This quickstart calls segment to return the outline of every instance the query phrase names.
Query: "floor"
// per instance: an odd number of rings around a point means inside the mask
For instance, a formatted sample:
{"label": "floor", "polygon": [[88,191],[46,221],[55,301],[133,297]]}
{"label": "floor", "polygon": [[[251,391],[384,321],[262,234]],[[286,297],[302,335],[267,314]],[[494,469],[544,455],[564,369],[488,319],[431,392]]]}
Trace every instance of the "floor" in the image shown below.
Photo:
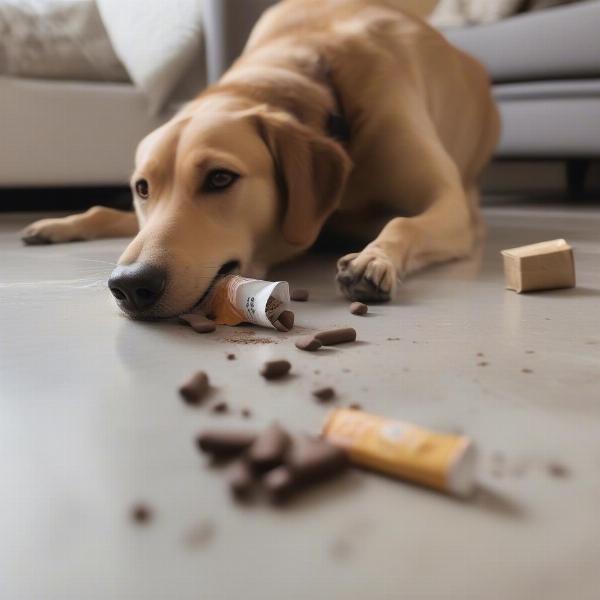
{"label": "floor", "polygon": [[[23,248],[16,233],[32,216],[0,214],[0,472],[3,490],[0,517],[0,598],[13,600],[200,599],[477,599],[597,599],[600,577],[600,209],[557,206],[540,207],[505,205],[486,208],[490,234],[482,256],[429,270],[406,281],[395,304],[373,307],[368,317],[351,316],[331,285],[335,256],[312,256],[282,269],[274,275],[311,290],[311,302],[294,305],[302,329],[355,325],[361,343],[317,354],[301,353],[292,344],[293,335],[237,327],[202,336],[178,324],[132,322],[117,314],[104,284],[125,240]],[[358,401],[366,410],[442,430],[463,432],[475,438],[480,453],[479,490],[473,501],[463,502],[373,473],[355,471],[302,497],[285,509],[272,509],[261,502],[242,508],[229,499],[222,475],[208,467],[193,447],[194,435],[207,424],[240,422],[239,409],[251,406],[257,427],[276,419],[298,430],[317,431],[327,409],[311,400],[311,390],[322,383],[336,386],[340,406]],[[499,249],[564,236],[575,247],[578,288],[523,296],[504,290]],[[191,372],[205,368],[217,388],[215,400],[226,399],[234,413],[221,416],[182,404],[174,390]],[[264,382],[257,373],[260,364],[271,357],[287,357],[293,364],[293,378],[279,383]],[[134,503],[145,502],[155,513],[146,526],[133,525],[127,514]],[[271,343],[249,343],[267,337]]]}

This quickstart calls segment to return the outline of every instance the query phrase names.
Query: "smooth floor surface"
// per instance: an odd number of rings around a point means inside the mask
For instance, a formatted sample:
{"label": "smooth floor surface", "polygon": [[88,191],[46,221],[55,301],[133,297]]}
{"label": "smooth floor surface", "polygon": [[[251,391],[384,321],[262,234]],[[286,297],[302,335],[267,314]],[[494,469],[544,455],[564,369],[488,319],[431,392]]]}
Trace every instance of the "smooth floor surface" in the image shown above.
{"label": "smooth floor surface", "polygon": [[[312,256],[278,270],[275,276],[311,290],[311,301],[294,304],[299,328],[289,335],[248,327],[219,329],[215,334],[200,335],[176,323],[138,323],[118,315],[104,283],[126,240],[22,248],[17,232],[32,216],[0,215],[0,599],[5,600],[370,599],[577,600],[598,599],[600,575],[600,208],[528,207],[488,207],[489,236],[482,256],[431,269],[404,282],[395,304],[373,307],[367,317],[352,316],[332,285],[335,256]],[[250,407],[254,416],[246,424],[259,426],[276,419],[296,430],[317,432],[328,408],[311,399],[312,389],[331,384],[338,390],[338,406],[359,402],[366,410],[445,431],[464,432],[474,438],[480,451],[479,490],[472,502],[463,502],[371,472],[356,471],[306,494],[286,508],[273,509],[261,501],[241,507],[229,498],[224,478],[195,451],[194,436],[205,425],[241,423],[240,409]],[[577,289],[522,295],[504,290],[500,249],[564,236],[576,249]],[[302,331],[340,325],[355,326],[360,343],[311,354],[297,351],[292,339]],[[177,385],[196,369],[207,370],[216,389],[205,407],[191,408],[177,398]],[[293,375],[284,381],[268,383],[257,374],[263,360],[283,357],[293,362]],[[152,508],[154,517],[145,527],[133,524],[127,513],[137,501]],[[228,416],[211,413],[210,404],[225,399],[233,410]]]}

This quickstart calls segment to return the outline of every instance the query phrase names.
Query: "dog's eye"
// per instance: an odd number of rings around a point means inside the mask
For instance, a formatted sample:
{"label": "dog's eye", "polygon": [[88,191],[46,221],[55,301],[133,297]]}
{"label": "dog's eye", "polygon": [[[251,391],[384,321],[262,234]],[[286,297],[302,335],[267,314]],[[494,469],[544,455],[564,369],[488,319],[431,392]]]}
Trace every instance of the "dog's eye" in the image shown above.
{"label": "dog's eye", "polygon": [[146,179],[139,179],[135,184],[135,188],[136,192],[140,198],[145,199],[149,198],[149,185]]}
{"label": "dog's eye", "polygon": [[213,170],[208,173],[202,187],[204,192],[212,192],[224,190],[232,185],[239,177],[239,175],[231,171],[223,169],[216,169],[218,170]]}

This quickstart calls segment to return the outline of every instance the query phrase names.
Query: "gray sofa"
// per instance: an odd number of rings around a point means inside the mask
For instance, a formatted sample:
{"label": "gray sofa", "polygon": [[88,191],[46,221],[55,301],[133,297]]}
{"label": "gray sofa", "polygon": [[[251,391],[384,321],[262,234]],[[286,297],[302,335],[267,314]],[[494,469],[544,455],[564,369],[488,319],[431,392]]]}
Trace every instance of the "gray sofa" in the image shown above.
{"label": "gray sofa", "polygon": [[[447,31],[446,36],[452,43],[468,52],[485,64],[491,75],[503,122],[502,136],[495,156],[501,158],[565,159],[568,168],[569,187],[581,188],[590,159],[600,157],[600,0],[593,0],[538,12],[520,15],[495,24]],[[276,2],[265,0],[246,1],[242,11],[237,0],[205,0],[211,18],[207,19],[209,45],[208,70],[210,80],[215,81],[239,53],[252,26],[265,7]]]}
{"label": "gray sofa", "polygon": [[[490,70],[503,119],[503,132],[496,155],[501,158],[551,158],[568,160],[571,187],[581,186],[589,159],[600,155],[600,0],[594,0],[516,17],[497,24],[447,32],[447,37],[455,44],[479,58]],[[167,118],[170,114],[150,115],[141,92],[128,83],[68,82],[4,78],[0,76],[0,135],[4,151],[0,157],[0,187],[126,185],[131,170],[134,150],[140,138]],[[206,70],[209,83],[216,81],[240,52],[256,20],[276,0],[203,0]]]}

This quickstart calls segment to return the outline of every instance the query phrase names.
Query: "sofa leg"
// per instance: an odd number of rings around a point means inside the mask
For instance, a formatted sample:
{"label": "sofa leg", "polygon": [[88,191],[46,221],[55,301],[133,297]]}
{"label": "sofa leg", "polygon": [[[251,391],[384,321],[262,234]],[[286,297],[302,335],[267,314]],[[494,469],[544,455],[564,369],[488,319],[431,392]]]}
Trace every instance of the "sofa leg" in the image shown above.
{"label": "sofa leg", "polygon": [[591,161],[588,159],[569,159],[566,163],[566,169],[567,189],[569,193],[579,197],[584,192],[586,176],[590,166]]}

